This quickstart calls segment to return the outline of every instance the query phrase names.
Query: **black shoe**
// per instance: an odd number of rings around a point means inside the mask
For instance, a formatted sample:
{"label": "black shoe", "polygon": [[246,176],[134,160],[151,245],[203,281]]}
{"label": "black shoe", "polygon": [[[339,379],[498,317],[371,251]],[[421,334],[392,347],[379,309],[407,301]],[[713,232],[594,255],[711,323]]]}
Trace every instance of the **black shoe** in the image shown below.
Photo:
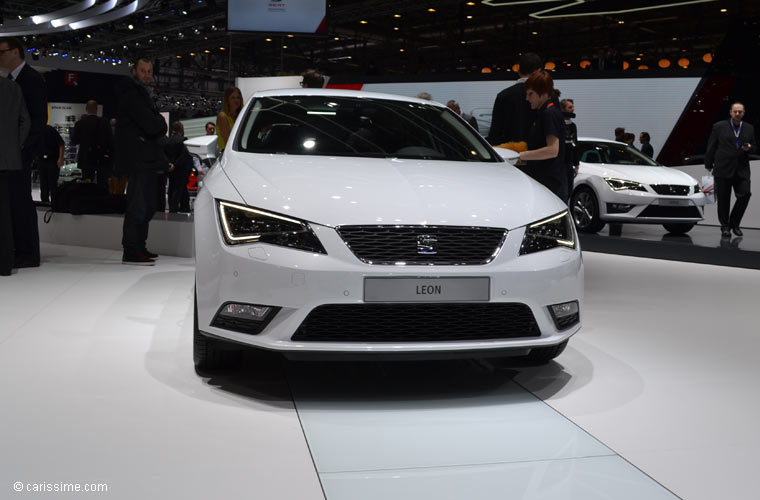
{"label": "black shoe", "polygon": [[743,233],[741,229],[737,226],[731,229],[736,236],[741,237],[743,236]]}
{"label": "black shoe", "polygon": [[146,249],[143,249],[142,254],[146,256],[151,259],[156,259],[160,256],[158,254],[151,252],[146,248]]}
{"label": "black shoe", "polygon": [[130,255],[124,254],[123,256],[122,263],[126,265],[132,265],[151,266],[155,265],[155,261],[142,253],[135,255]]}
{"label": "black shoe", "polygon": [[724,238],[730,238],[731,236],[731,231],[729,227],[727,226],[722,226],[721,229],[721,236]]}

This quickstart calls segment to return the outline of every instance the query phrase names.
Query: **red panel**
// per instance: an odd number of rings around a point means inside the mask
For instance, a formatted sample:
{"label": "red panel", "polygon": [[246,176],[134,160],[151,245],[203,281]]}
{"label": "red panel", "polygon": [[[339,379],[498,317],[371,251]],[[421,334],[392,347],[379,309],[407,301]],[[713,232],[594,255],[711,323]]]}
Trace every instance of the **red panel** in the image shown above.
{"label": "red panel", "polygon": [[361,91],[363,87],[363,84],[329,84],[325,87],[328,88],[337,89],[350,90]]}

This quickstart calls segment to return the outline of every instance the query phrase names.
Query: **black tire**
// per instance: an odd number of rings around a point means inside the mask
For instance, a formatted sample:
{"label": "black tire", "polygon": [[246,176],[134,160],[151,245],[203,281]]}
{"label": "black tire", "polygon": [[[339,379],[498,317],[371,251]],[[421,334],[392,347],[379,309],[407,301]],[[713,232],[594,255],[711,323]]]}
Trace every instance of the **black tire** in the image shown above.
{"label": "black tire", "polygon": [[596,233],[604,227],[605,223],[601,219],[598,199],[592,190],[584,185],[575,190],[572,196],[570,206],[571,214],[578,230],[584,232]]}
{"label": "black tire", "polygon": [[225,369],[233,368],[239,364],[242,357],[242,350],[231,348],[224,343],[207,337],[200,332],[198,322],[197,295],[194,295],[193,349],[193,355],[196,372],[199,374],[203,374]]}
{"label": "black tire", "polygon": [[691,230],[696,224],[694,223],[667,223],[662,225],[669,233],[679,235],[685,234]]}
{"label": "black tire", "polygon": [[547,363],[559,356],[565,349],[568,343],[568,339],[558,344],[552,346],[536,348],[532,349],[530,353],[526,357],[527,363],[531,365],[542,365]]}

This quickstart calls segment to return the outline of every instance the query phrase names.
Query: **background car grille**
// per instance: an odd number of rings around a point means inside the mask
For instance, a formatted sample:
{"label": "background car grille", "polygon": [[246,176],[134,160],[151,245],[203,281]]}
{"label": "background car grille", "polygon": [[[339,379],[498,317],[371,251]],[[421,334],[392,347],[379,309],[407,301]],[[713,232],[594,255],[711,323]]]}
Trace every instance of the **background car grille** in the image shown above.
{"label": "background car grille", "polygon": [[638,218],[652,217],[657,218],[702,218],[702,215],[696,206],[678,207],[674,207],[654,205],[650,205],[643,210],[638,216]]}
{"label": "background car grille", "polygon": [[361,342],[427,342],[468,341],[540,336],[540,332],[532,311],[527,305],[519,303],[470,303],[466,304],[417,303],[413,304],[337,304],[320,306],[313,309],[292,337],[294,341]]}
{"label": "background car grille", "polygon": [[[392,265],[398,262],[413,264],[460,265],[485,264],[490,262],[500,248],[507,233],[506,229],[473,227],[441,226],[341,226],[336,229],[352,252],[363,262],[371,264]],[[418,240],[419,236],[428,236],[435,239],[435,254],[418,254]]]}
{"label": "background car grille", "polygon": [[691,186],[675,185],[651,185],[652,188],[657,194],[664,195],[687,196],[691,190]]}

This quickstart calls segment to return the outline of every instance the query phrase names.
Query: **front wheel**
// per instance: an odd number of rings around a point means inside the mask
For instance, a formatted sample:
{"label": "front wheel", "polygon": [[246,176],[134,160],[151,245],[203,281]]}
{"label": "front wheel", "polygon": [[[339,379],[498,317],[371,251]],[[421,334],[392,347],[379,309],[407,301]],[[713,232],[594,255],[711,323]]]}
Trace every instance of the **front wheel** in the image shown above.
{"label": "front wheel", "polygon": [[202,334],[199,329],[198,320],[197,295],[194,294],[193,348],[193,355],[196,372],[199,374],[203,374],[227,368],[232,368],[238,365],[242,356],[242,351],[238,349],[225,348],[222,342],[209,338]]}
{"label": "front wheel", "polygon": [[602,229],[605,223],[601,220],[600,215],[599,203],[596,196],[590,188],[586,187],[579,187],[573,194],[570,205],[572,216],[578,230],[584,232],[596,233]]}
{"label": "front wheel", "polygon": [[670,233],[678,235],[686,234],[688,232],[697,224],[694,223],[667,223],[662,226]]}

